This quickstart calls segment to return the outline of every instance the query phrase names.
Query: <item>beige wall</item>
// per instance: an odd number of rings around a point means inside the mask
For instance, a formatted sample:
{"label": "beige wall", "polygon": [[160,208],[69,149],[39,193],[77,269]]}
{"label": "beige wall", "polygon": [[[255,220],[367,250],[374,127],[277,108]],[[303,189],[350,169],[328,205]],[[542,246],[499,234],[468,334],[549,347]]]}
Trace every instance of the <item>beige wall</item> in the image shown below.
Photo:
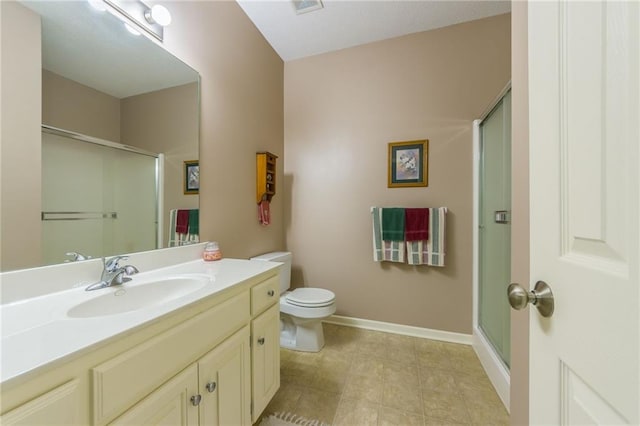
{"label": "beige wall", "polygon": [[41,201],[40,196],[41,180],[40,163],[41,149],[40,138],[41,110],[41,33],[39,16],[17,3],[0,1],[1,89],[2,94],[0,126],[1,130],[0,149],[0,270],[16,269],[36,266],[40,263]]}
{"label": "beige wall", "polygon": [[109,95],[56,74],[47,70],[42,69],[42,123],[51,126],[115,142],[120,142],[120,99]]}
{"label": "beige wall", "polygon": [[164,221],[165,226],[163,246],[167,247],[169,210],[177,208],[184,209],[198,208],[198,195],[190,194],[185,196],[183,178],[185,160],[198,160],[198,132],[199,128],[198,99],[198,83],[189,84],[122,99],[121,104],[121,142],[153,152],[165,153]]}
{"label": "beige wall", "polygon": [[[512,281],[528,287],[530,283],[529,262],[529,184],[528,89],[527,4],[523,2],[512,2],[512,9],[512,178],[512,252],[511,263]],[[520,311],[511,310],[511,367],[510,371],[511,385],[510,403],[511,425],[528,425],[529,409],[529,309]]]}
{"label": "beige wall", "polygon": [[[510,16],[503,15],[285,63],[285,138],[286,228],[287,246],[294,254],[294,284],[327,288],[335,292],[340,315],[470,334],[472,325],[472,124],[510,80]],[[370,206],[447,207],[447,266],[443,268],[373,262]],[[425,188],[387,188],[387,144],[391,141],[429,139],[429,186]]]}
{"label": "beige wall", "polygon": [[[271,203],[272,225],[264,227],[257,223],[255,197],[255,154],[259,151],[269,151],[283,158],[283,62],[235,2],[194,2],[164,1],[174,18],[165,33],[165,47],[201,74],[200,150],[201,187],[200,192],[200,230],[202,239],[219,241],[224,255],[228,257],[247,257],[268,251],[285,249],[283,208],[284,192],[281,188]],[[277,180],[282,183],[283,163],[277,164]]]}

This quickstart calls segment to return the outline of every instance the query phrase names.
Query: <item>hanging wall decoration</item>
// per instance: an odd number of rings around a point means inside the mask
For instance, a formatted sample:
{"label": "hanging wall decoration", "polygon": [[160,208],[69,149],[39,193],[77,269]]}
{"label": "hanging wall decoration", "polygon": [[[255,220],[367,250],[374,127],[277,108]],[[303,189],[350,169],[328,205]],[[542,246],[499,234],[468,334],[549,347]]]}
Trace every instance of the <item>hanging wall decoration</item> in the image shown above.
{"label": "hanging wall decoration", "polygon": [[417,187],[428,186],[428,140],[415,140],[417,141],[393,142],[388,144],[388,188],[401,187]]}
{"label": "hanging wall decoration", "polygon": [[189,161],[184,161],[184,194],[199,194],[199,164],[198,160],[191,160]]}

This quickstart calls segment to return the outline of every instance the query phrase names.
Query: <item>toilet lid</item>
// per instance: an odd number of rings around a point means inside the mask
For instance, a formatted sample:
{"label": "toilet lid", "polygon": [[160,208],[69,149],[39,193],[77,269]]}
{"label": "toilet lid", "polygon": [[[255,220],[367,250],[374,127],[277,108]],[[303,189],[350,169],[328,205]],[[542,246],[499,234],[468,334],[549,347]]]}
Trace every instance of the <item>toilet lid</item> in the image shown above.
{"label": "toilet lid", "polygon": [[294,305],[304,307],[320,307],[327,306],[333,303],[335,299],[335,294],[329,290],[316,288],[298,288],[287,294],[286,297],[287,302]]}

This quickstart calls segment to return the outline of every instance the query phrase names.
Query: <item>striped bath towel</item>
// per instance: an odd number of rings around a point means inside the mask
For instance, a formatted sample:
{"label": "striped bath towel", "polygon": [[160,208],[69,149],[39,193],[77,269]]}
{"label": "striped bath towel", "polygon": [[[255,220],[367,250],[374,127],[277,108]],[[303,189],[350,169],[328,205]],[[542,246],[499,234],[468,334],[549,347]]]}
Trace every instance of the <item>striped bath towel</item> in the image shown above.
{"label": "striped bath towel", "polygon": [[[193,225],[189,226],[188,233],[180,233],[176,232],[177,215],[178,209],[170,209],[169,230],[168,247],[174,247],[198,243],[199,241],[199,237],[198,233],[191,232],[196,230]],[[196,217],[192,214],[193,210],[189,210],[190,216]]]}
{"label": "striped bath towel", "polygon": [[371,209],[373,226],[373,245],[374,261],[378,262],[385,261],[397,262],[404,263],[405,259],[405,245],[404,241],[386,241],[382,239],[382,208],[374,207]]}
{"label": "striped bath towel", "polygon": [[418,265],[445,266],[445,218],[447,211],[447,207],[429,208],[429,239],[418,241],[406,241],[407,251],[407,263],[413,265]]}

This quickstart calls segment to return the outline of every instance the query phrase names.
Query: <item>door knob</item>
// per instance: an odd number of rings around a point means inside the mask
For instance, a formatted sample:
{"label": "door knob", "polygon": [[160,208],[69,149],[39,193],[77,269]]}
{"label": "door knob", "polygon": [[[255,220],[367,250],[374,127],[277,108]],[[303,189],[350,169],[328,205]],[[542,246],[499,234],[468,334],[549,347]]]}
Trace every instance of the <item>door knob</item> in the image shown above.
{"label": "door knob", "polygon": [[549,286],[543,281],[538,281],[534,288],[535,289],[528,292],[520,285],[516,283],[509,284],[507,291],[509,302],[512,308],[519,310],[523,309],[530,303],[535,306],[543,317],[551,317],[554,311],[554,299],[553,294]]}
{"label": "door knob", "polygon": [[205,386],[208,392],[210,393],[214,392],[217,386],[216,382],[208,382]]}

